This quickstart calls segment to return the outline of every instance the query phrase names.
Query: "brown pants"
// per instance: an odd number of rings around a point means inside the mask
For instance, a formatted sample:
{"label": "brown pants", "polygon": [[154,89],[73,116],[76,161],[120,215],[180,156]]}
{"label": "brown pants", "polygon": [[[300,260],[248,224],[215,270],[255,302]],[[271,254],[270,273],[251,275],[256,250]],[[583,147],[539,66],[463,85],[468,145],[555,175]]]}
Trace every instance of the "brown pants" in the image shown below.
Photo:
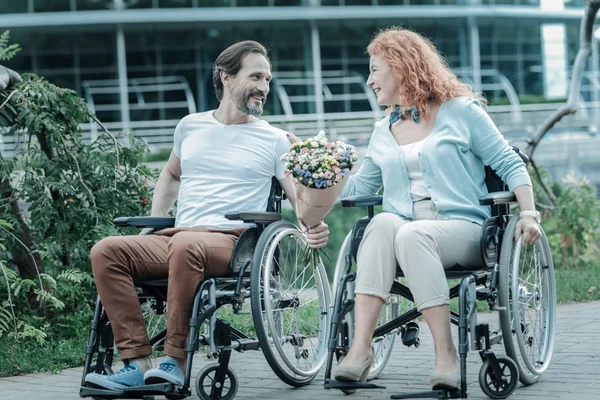
{"label": "brown pants", "polygon": [[185,349],[195,290],[205,277],[222,276],[229,272],[229,264],[235,242],[245,228],[239,228],[231,230],[213,230],[205,228],[173,228],[163,230],[154,235],[119,236],[106,238],[97,243],[91,250],[91,264],[99,295],[111,323],[116,344],[122,359],[135,358],[150,355],[152,351],[148,339],[140,305],[134,285],[134,281],[168,278],[168,315],[165,354],[179,359],[186,356]]}

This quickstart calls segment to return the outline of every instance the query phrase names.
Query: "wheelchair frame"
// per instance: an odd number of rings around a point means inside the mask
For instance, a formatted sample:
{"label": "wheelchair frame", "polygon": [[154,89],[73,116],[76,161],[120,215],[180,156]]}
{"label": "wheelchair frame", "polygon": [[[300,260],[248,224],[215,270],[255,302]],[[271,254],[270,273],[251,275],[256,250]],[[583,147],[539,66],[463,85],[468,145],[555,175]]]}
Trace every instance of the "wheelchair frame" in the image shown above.
{"label": "wheelchair frame", "polygon": [[[451,311],[451,322],[458,326],[459,340],[458,346],[461,378],[460,387],[454,391],[440,390],[391,396],[392,399],[419,398],[467,398],[466,359],[469,349],[478,350],[483,363],[479,378],[482,389],[490,398],[504,398],[513,393],[520,379],[525,384],[534,383],[550,361],[552,353],[556,301],[555,296],[553,266],[544,234],[542,240],[542,251],[546,252],[543,268],[548,270],[550,275],[550,296],[554,300],[547,325],[550,334],[546,336],[544,352],[546,359],[537,377],[520,377],[521,366],[516,349],[507,350],[509,357],[496,357],[490,347],[504,341],[507,347],[504,329],[491,333],[488,324],[477,324],[477,300],[487,300],[490,310],[500,311],[501,327],[511,327],[510,295],[518,290],[519,300],[521,287],[502,290],[498,282],[509,273],[500,270],[510,256],[513,243],[505,244],[502,239],[505,231],[512,232],[518,218],[510,215],[510,203],[516,200],[514,193],[508,191],[504,183],[490,168],[486,166],[486,183],[489,193],[480,198],[480,204],[492,206],[492,215],[482,226],[481,252],[484,268],[477,270],[468,270],[456,265],[445,272],[448,279],[461,279],[460,283],[450,289],[450,298],[459,297],[459,313]],[[367,225],[374,216],[374,207],[382,204],[382,196],[355,196],[342,200],[343,207],[368,207],[367,217],[357,221],[346,239],[351,241],[350,250],[345,253],[343,272],[337,271],[338,280],[334,289],[335,302],[333,307],[324,384],[325,389],[339,389],[348,395],[359,389],[384,388],[373,383],[361,382],[342,382],[330,378],[334,358],[343,355],[348,349],[351,343],[350,327],[344,317],[353,311],[354,303],[352,286],[348,284],[355,280],[357,274],[351,272],[352,260],[356,258],[358,247]],[[404,344],[418,346],[418,327],[411,329],[410,323],[422,314],[414,308],[376,328],[372,338],[383,338],[398,331],[402,336]],[[413,301],[413,297],[408,287],[394,280],[390,293]],[[508,383],[503,372],[507,367],[511,374]],[[528,163],[528,157],[515,148],[524,162]],[[484,386],[490,383],[496,390]],[[389,357],[389,353],[384,360],[383,368]],[[485,289],[477,291],[478,286]]]}
{"label": "wheelchair frame", "polygon": [[[244,212],[227,214],[225,218],[257,224],[242,233],[235,244],[230,263],[231,276],[206,279],[200,283],[195,295],[186,348],[187,355],[184,384],[180,388],[170,383],[151,384],[115,391],[86,386],[85,377],[87,373],[92,372],[108,374],[112,372],[111,366],[114,356],[112,332],[108,318],[98,297],[94,314],[91,324],[79,397],[108,398],[146,398],[153,395],[164,395],[169,399],[180,399],[191,395],[191,375],[193,355],[200,345],[205,345],[210,358],[218,358],[218,363],[206,366],[200,373],[196,382],[196,391],[200,398],[220,399],[233,398],[237,391],[237,377],[229,365],[232,349],[239,352],[261,349],[274,372],[286,383],[295,386],[307,385],[315,378],[316,372],[300,376],[288,374],[273,355],[268,334],[263,326],[255,326],[258,339],[249,337],[216,316],[217,308],[230,303],[235,314],[244,313],[242,307],[246,299],[252,297],[250,287],[261,285],[262,267],[257,249],[268,249],[272,239],[264,237],[282,230],[294,231],[296,235],[303,235],[293,224],[281,220],[281,201],[285,198],[277,180],[273,177],[267,212]],[[154,298],[158,315],[164,313],[168,279],[135,282],[136,287],[142,289],[139,300]],[[124,217],[113,220],[116,225],[160,229],[174,226],[174,217]],[[328,323],[329,286],[325,284],[317,294],[323,296],[325,317],[322,326],[326,339]],[[254,321],[264,312],[264,301],[261,290],[251,302]],[[296,351],[309,352],[302,349],[304,338],[299,334],[289,341]],[[205,392],[202,383],[209,373],[214,373],[210,393]],[[163,330],[150,340],[151,347],[165,339],[167,329]],[[281,308],[299,307],[300,303],[296,301],[288,301],[282,306],[282,300],[277,301]],[[228,393],[223,392],[225,379],[231,380]],[[321,359],[317,373],[324,360],[326,348],[323,344]],[[200,336],[201,324],[207,324],[207,332]],[[92,358],[97,353],[96,363],[92,365]],[[280,256],[275,247],[275,258]],[[261,276],[253,278],[257,271]],[[256,300],[261,304],[255,305]]]}

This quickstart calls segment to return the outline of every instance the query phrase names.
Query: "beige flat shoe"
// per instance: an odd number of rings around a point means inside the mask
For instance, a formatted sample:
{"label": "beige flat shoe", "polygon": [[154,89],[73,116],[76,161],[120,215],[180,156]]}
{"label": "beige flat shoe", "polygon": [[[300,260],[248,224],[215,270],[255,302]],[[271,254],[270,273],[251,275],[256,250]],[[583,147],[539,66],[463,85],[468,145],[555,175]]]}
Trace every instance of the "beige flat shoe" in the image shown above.
{"label": "beige flat shoe", "polygon": [[430,382],[433,390],[438,390],[442,389],[447,390],[457,390],[460,386],[460,371],[454,373],[442,372],[438,372],[434,371],[430,378]]}
{"label": "beige flat shoe", "polygon": [[333,372],[333,376],[336,380],[358,382],[366,382],[367,378],[370,368],[373,363],[374,359],[373,352],[365,360],[362,364],[347,365],[343,362],[338,365]]}

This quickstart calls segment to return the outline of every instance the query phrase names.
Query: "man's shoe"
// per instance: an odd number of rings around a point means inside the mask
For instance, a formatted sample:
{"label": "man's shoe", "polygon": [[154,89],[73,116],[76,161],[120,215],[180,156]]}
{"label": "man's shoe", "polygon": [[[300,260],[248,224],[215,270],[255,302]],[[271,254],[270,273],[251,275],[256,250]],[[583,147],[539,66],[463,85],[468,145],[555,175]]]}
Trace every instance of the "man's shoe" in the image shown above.
{"label": "man's shoe", "polygon": [[144,380],[145,384],[152,384],[168,382],[180,387],[183,386],[184,381],[184,377],[183,373],[179,367],[176,360],[170,357],[166,357],[162,363],[156,368],[148,370],[144,375]]}
{"label": "man's shoe", "polygon": [[130,387],[139,386],[144,384],[144,375],[136,361],[131,363],[115,373],[108,375],[104,375],[96,373],[88,373],[85,378],[85,382],[104,389],[113,390],[123,390]]}

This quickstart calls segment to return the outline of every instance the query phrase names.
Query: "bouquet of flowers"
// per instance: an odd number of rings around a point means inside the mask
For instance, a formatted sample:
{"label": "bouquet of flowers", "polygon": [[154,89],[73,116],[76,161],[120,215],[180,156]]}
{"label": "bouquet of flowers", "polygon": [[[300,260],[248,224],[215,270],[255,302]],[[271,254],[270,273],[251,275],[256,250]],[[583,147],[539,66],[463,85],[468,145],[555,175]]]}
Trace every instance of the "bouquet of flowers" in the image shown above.
{"label": "bouquet of flowers", "polygon": [[292,145],[289,153],[284,154],[281,158],[286,167],[286,175],[292,175],[296,197],[296,214],[300,223],[309,229],[319,225],[330,211],[347,181],[351,169],[358,159],[355,148],[340,141],[331,142],[327,140],[322,130],[317,136],[302,142],[297,142]]}

